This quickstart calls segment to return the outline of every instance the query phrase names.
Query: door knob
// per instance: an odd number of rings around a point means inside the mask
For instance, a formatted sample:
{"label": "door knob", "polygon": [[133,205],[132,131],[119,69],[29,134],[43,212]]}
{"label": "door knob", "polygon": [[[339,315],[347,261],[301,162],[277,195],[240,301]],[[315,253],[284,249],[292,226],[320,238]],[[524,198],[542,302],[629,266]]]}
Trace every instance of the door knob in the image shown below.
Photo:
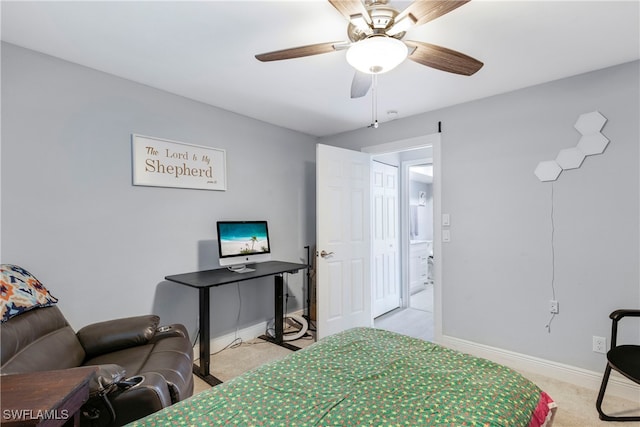
{"label": "door knob", "polygon": [[325,258],[334,254],[334,252],[330,252],[328,253],[324,250],[322,250],[320,254],[321,257]]}

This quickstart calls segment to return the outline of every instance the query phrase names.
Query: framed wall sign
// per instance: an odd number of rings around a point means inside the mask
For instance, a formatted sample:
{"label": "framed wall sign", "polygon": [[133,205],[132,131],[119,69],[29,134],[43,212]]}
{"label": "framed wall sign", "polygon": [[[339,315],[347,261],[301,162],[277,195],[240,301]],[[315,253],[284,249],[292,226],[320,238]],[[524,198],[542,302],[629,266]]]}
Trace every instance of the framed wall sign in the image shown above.
{"label": "framed wall sign", "polygon": [[133,185],[198,189],[226,191],[226,150],[194,145],[154,137],[132,134],[132,155]]}

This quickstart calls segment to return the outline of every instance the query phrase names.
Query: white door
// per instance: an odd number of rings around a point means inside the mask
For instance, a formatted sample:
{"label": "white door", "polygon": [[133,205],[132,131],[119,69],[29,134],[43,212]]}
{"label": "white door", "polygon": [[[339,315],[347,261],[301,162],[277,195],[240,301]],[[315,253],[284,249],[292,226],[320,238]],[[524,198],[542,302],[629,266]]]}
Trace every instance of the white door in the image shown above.
{"label": "white door", "polygon": [[371,163],[372,207],[373,234],[372,238],[373,258],[372,282],[373,302],[373,318],[377,317],[400,306],[400,271],[399,267],[400,253],[398,226],[399,193],[398,184],[398,171],[397,167],[375,161]]}
{"label": "white door", "polygon": [[324,145],[318,144],[316,156],[317,238],[316,288],[318,313],[317,328],[318,339],[357,326],[372,326],[370,272],[370,154]]}

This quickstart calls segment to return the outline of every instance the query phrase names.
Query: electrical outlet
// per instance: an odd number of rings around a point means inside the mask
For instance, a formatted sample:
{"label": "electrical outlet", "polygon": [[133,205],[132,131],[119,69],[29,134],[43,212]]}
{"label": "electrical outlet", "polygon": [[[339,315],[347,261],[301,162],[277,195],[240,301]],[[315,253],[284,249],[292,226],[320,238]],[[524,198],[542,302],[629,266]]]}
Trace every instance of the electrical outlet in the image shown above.
{"label": "electrical outlet", "polygon": [[550,305],[549,307],[550,313],[555,314],[559,314],[559,302],[556,300],[550,300]]}
{"label": "electrical outlet", "polygon": [[593,351],[599,353],[606,353],[606,338],[604,337],[593,336],[592,338],[593,342]]}

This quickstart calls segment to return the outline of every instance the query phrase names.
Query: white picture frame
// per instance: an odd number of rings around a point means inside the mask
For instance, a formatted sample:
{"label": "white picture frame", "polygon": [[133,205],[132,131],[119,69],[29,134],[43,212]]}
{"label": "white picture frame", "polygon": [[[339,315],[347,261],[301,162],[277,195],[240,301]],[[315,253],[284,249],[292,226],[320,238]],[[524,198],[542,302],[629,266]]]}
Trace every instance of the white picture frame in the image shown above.
{"label": "white picture frame", "polygon": [[136,186],[147,186],[225,191],[227,187],[226,172],[226,151],[221,149],[184,143],[166,139],[136,134],[132,134],[132,183]]}

